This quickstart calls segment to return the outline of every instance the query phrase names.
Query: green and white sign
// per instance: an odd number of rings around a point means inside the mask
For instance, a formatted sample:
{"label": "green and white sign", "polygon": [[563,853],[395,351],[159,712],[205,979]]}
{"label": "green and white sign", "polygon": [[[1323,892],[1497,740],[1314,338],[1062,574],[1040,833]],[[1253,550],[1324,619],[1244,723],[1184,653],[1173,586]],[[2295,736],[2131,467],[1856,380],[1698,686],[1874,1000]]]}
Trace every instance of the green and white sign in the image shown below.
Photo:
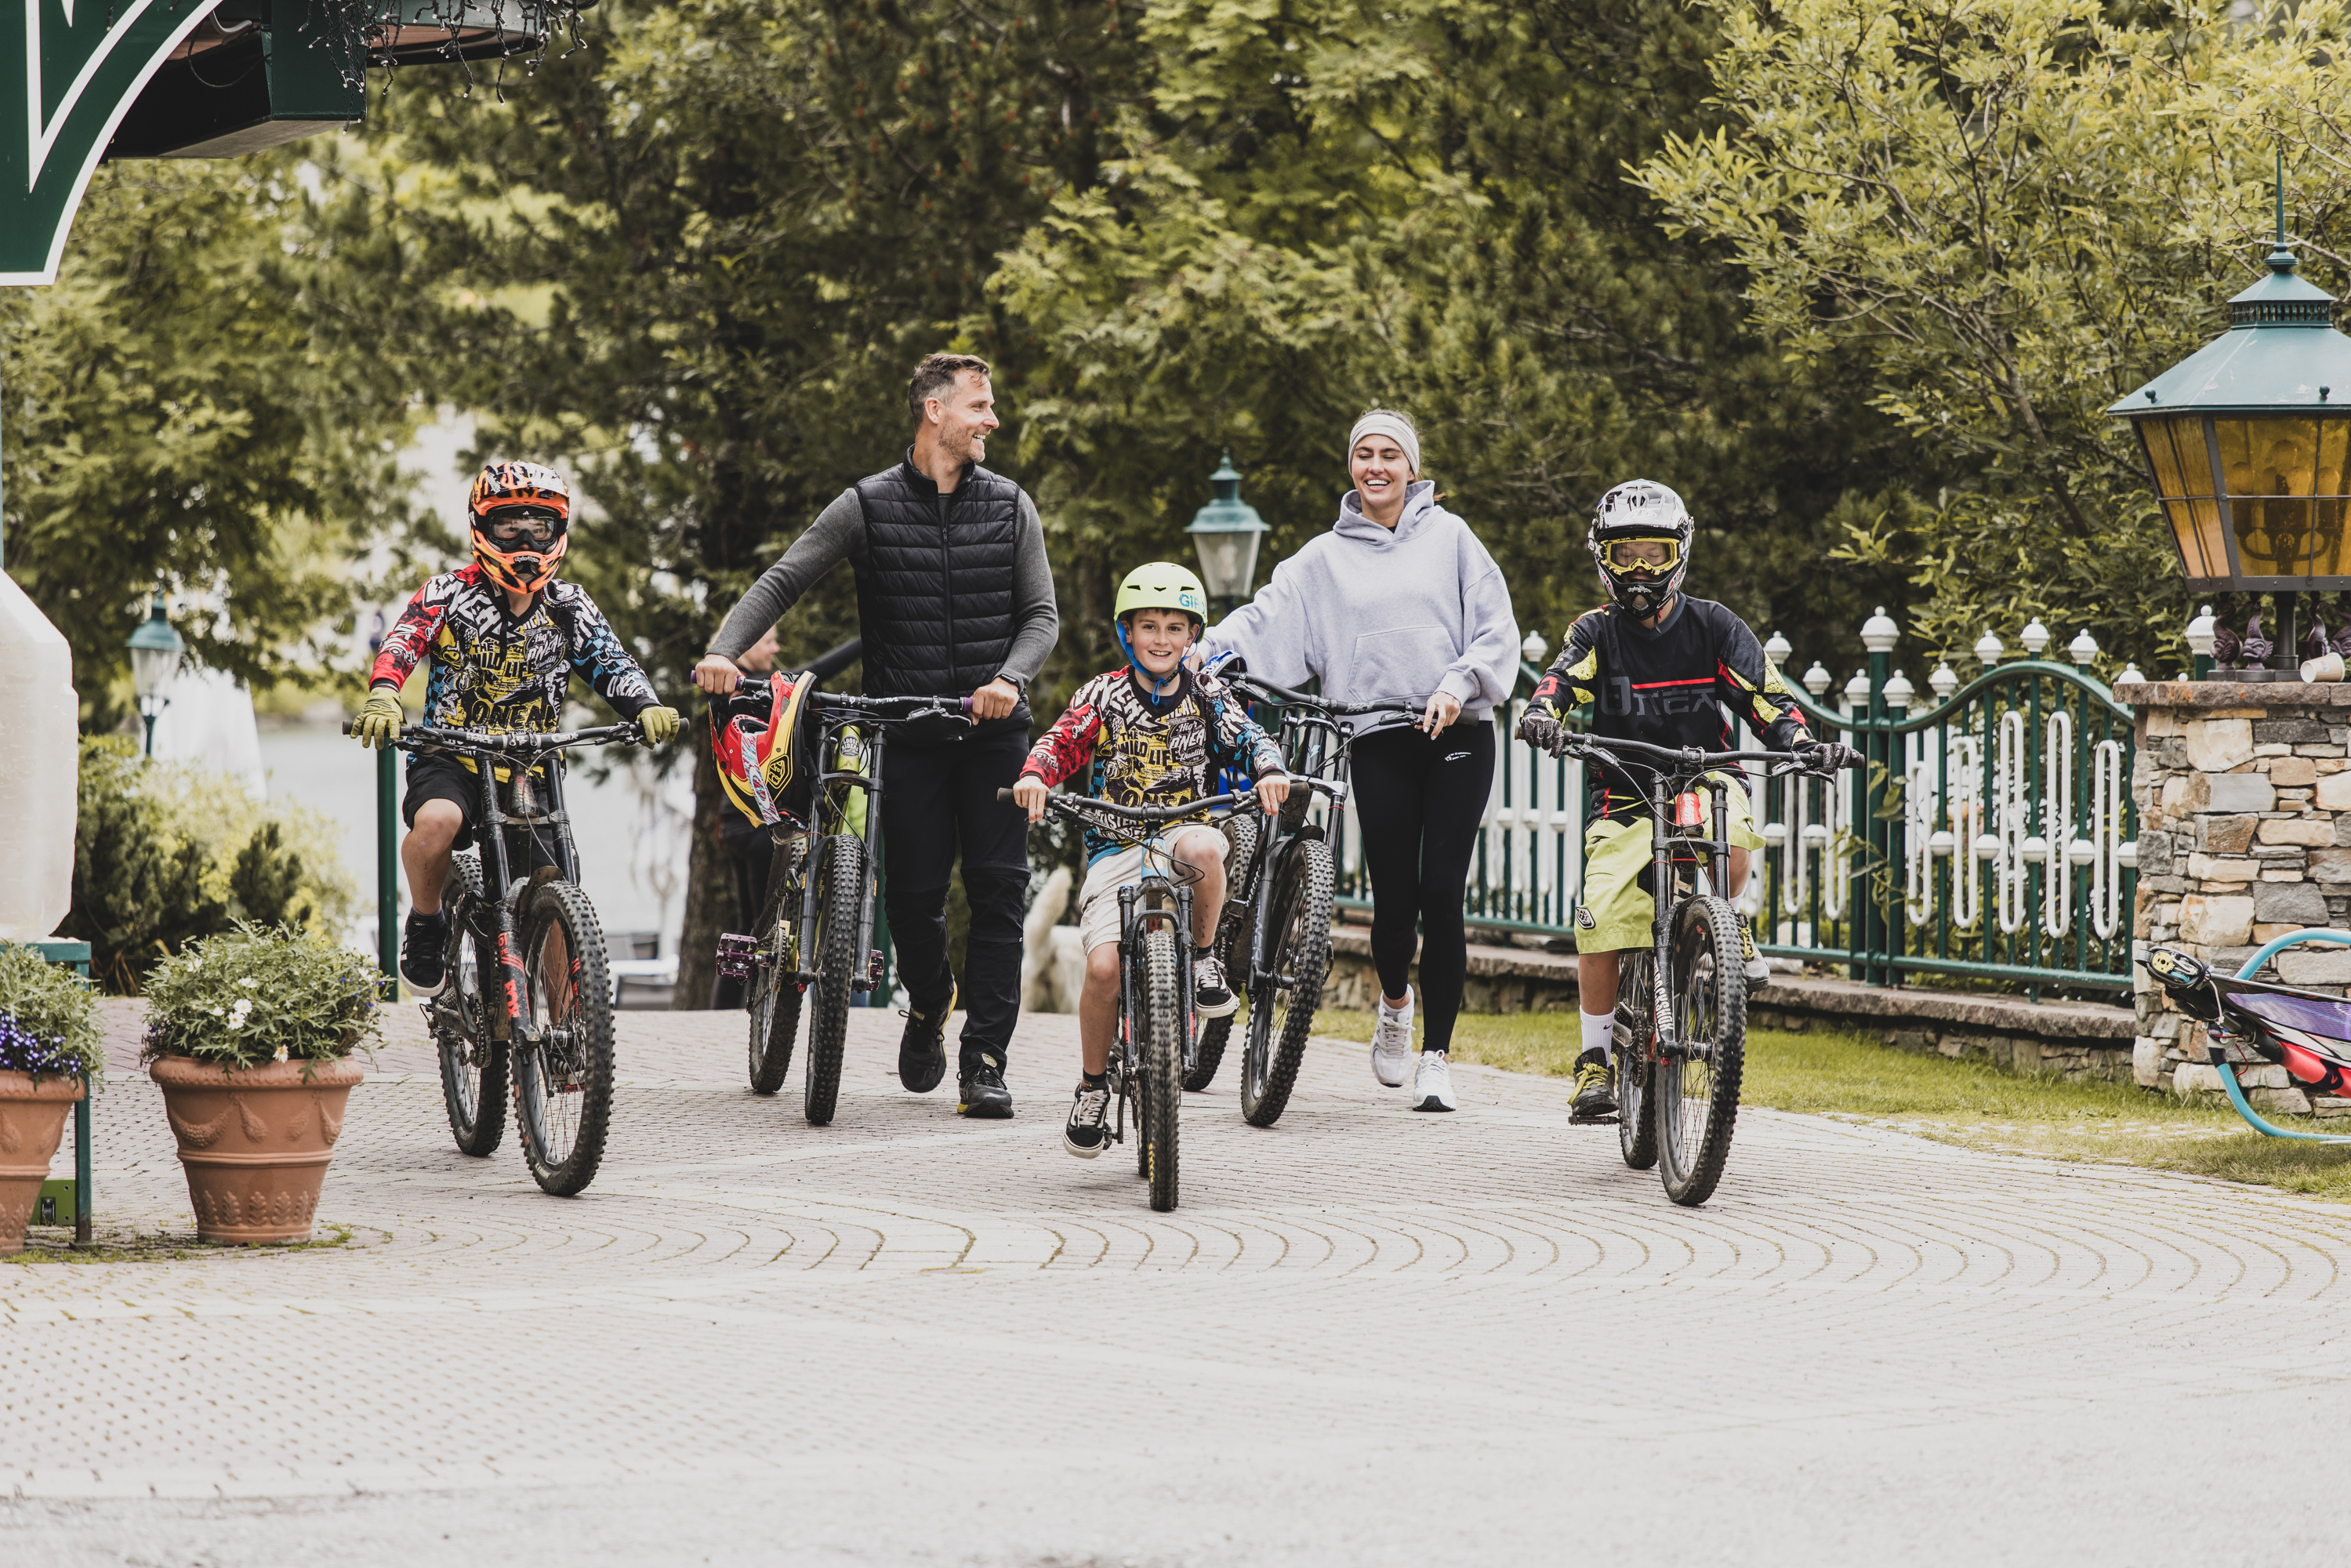
{"label": "green and white sign", "polygon": [[19,18],[0,22],[0,284],[47,284],[54,280],[70,222],[95,167],[139,91],[174,49],[213,11],[214,0],[19,0]]}

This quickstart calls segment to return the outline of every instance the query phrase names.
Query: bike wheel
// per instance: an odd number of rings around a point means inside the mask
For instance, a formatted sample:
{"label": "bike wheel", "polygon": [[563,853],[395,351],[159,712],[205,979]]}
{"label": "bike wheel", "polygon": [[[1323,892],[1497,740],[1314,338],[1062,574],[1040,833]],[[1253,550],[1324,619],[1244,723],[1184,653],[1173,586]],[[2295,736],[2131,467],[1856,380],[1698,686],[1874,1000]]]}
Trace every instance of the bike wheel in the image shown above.
{"label": "bike wheel", "polygon": [[1654,1080],[1660,1173],[1668,1197],[1679,1206],[1701,1205],[1713,1194],[1722,1174],[1732,1137],[1743,1068],[1745,993],[1742,954],[1736,915],[1728,902],[1713,896],[1693,896],[1677,909],[1669,953],[1669,988],[1676,1039],[1656,1054]]}
{"label": "bike wheel", "polygon": [[433,1027],[450,1127],[458,1151],[472,1157],[487,1157],[500,1145],[505,1129],[508,1069],[507,1047],[491,1037],[488,1014],[481,990],[479,964],[469,951],[468,915],[482,896],[483,883],[477,860],[453,858],[443,897],[443,910],[452,915],[444,959],[451,977],[446,1000],[464,1022],[462,1031],[437,1019]]}
{"label": "bike wheel", "polygon": [[605,944],[597,915],[584,893],[573,883],[556,881],[542,884],[530,900],[522,935],[526,1021],[538,1035],[537,1044],[519,1043],[512,1061],[517,1125],[531,1173],[542,1189],[555,1196],[574,1196],[590,1184],[601,1162],[610,1124],[613,1077],[611,995]]}
{"label": "bike wheel", "polygon": [[1177,1204],[1183,1001],[1177,991],[1179,968],[1173,933],[1156,928],[1145,933],[1143,1012],[1144,1028],[1141,1068],[1144,1169],[1149,1182],[1150,1206],[1156,1212],[1171,1212]]}
{"label": "bike wheel", "polygon": [[836,1113],[852,983],[865,956],[855,949],[864,890],[864,844],[857,837],[842,833],[823,841],[818,904],[819,928],[812,940],[817,977],[809,994],[810,1019],[808,1057],[804,1083],[804,1112],[811,1125],[828,1125]]}
{"label": "bike wheel", "polygon": [[1293,1089],[1330,963],[1332,869],[1330,848],[1322,839],[1293,839],[1271,872],[1277,879],[1270,915],[1274,976],[1250,1001],[1242,1087],[1244,1118],[1251,1126],[1270,1127],[1282,1114]]}
{"label": "bike wheel", "polygon": [[1649,1019],[1651,955],[1642,951],[1628,951],[1622,956],[1615,1019],[1626,1041],[1616,1046],[1613,1053],[1614,1092],[1617,1098],[1621,1153],[1628,1167],[1637,1170],[1651,1169],[1657,1161],[1656,1124],[1650,1109],[1656,1083]]}
{"label": "bike wheel", "polygon": [[[1225,825],[1234,845],[1228,866],[1228,902],[1221,916],[1215,946],[1225,965],[1228,982],[1236,990],[1245,989],[1249,952],[1248,936],[1249,872],[1259,840],[1259,825],[1255,818],[1235,817]],[[1213,1082],[1227,1051],[1238,1013],[1201,1023],[1196,1051],[1183,1078],[1183,1088],[1192,1092],[1204,1091]]]}
{"label": "bike wheel", "polygon": [[773,1095],[780,1090],[790,1065],[802,1008],[802,992],[795,977],[799,968],[799,884],[789,873],[796,862],[793,847],[778,847],[770,874],[768,901],[753,928],[758,948],[747,1001],[749,1017],[747,1047],[750,1086],[756,1094]]}

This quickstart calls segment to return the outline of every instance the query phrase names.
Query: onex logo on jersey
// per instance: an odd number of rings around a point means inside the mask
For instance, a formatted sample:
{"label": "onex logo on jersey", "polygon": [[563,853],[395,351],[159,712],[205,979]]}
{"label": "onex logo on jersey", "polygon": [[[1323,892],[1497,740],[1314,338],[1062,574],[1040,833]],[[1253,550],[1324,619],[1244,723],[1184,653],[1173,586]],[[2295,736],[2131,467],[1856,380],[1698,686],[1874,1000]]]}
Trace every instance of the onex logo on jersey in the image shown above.
{"label": "onex logo on jersey", "polygon": [[1598,705],[1600,714],[1612,716],[1649,717],[1675,717],[1715,712],[1714,679],[1711,675],[1691,679],[1636,684],[1623,676],[1608,676],[1599,682]]}

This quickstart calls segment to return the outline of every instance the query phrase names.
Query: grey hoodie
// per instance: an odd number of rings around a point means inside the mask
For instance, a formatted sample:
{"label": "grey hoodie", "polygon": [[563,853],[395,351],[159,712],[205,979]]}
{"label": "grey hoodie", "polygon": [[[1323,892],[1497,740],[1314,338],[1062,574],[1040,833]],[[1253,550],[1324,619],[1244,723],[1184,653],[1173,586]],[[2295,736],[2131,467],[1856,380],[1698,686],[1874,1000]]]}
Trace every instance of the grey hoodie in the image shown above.
{"label": "grey hoodie", "polygon": [[1334,528],[1277,566],[1265,588],[1204,634],[1205,653],[1238,652],[1253,674],[1286,686],[1319,678],[1323,695],[1343,702],[1409,697],[1420,703],[1440,689],[1461,702],[1464,718],[1485,718],[1511,691],[1517,673],[1520,635],[1500,569],[1464,521],[1435,502],[1433,481],[1409,484],[1403,511],[1393,532],[1363,516],[1355,491],[1344,495]]}

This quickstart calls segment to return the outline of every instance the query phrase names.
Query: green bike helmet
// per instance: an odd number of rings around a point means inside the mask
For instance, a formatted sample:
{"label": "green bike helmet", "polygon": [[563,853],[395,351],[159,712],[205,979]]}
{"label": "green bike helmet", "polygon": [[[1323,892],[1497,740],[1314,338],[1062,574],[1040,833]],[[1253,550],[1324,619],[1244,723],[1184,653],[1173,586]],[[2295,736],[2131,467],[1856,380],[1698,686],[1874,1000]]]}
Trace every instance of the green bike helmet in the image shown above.
{"label": "green bike helmet", "polygon": [[1175,609],[1186,612],[1205,625],[1208,601],[1202,584],[1192,571],[1177,564],[1163,561],[1144,564],[1130,571],[1120,585],[1114,600],[1113,619],[1122,625],[1129,612],[1146,608]]}

